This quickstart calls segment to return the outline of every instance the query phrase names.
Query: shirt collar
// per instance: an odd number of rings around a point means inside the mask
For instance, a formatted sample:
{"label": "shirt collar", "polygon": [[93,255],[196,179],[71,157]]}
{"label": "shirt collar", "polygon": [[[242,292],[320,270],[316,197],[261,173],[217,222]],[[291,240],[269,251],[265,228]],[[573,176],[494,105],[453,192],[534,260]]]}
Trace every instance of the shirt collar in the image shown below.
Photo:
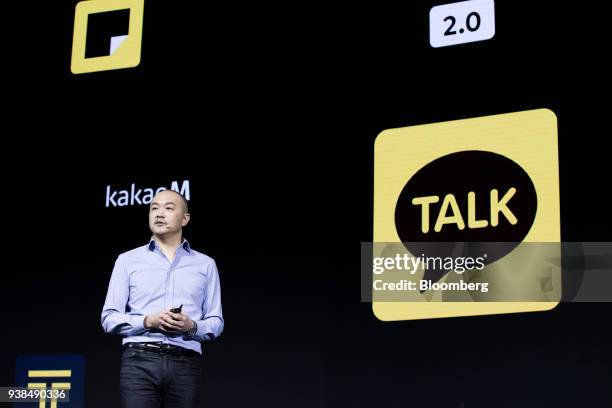
{"label": "shirt collar", "polygon": [[[188,253],[192,252],[191,251],[190,245],[188,241],[184,238],[183,238],[181,243],[180,246]],[[147,249],[150,251],[154,251],[157,246],[158,246],[154,238],[152,236],[148,244]]]}

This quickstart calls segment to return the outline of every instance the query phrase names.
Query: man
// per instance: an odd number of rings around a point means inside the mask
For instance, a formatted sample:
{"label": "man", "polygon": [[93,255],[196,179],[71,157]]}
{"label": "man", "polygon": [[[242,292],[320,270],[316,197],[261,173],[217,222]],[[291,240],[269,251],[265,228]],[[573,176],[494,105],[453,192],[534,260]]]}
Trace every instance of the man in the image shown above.
{"label": "man", "polygon": [[[124,407],[199,407],[201,374],[201,342],[214,339],[220,335],[224,326],[221,304],[219,276],[213,259],[192,249],[182,235],[182,229],[190,220],[187,201],[177,192],[166,190],[158,193],[152,200],[149,210],[149,224],[153,237],[148,244],[119,255],[114,267],[101,317],[104,332],[123,335],[123,349],[120,377],[121,400]],[[181,307],[181,311],[174,313],[171,309]]]}

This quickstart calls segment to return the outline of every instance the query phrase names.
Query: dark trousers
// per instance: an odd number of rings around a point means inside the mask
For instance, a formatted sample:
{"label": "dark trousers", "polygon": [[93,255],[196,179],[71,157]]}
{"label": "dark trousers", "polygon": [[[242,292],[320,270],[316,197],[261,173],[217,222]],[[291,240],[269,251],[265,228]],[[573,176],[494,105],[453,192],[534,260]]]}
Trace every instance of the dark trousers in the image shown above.
{"label": "dark trousers", "polygon": [[193,356],[176,356],[129,348],[123,350],[120,375],[121,402],[123,408],[167,408],[200,407],[200,395],[202,368],[202,359],[201,355]]}

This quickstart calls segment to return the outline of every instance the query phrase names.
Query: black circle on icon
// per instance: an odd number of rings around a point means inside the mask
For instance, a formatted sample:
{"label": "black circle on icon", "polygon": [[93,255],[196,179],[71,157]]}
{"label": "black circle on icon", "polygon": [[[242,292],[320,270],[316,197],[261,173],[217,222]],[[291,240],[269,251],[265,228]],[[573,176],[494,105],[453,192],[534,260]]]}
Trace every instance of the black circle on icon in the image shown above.
{"label": "black circle on icon", "polygon": [[[443,245],[435,244],[437,255],[447,256],[439,252],[451,252],[458,243],[481,243],[475,247],[482,247],[482,243],[511,243],[490,251],[486,263],[490,263],[503,257],[518,245],[527,235],[535,219],[537,208],[537,196],[535,186],[526,171],[514,161],[502,155],[487,151],[472,150],[453,153],[443,156],[428,163],[412,176],[405,185],[398,198],[395,210],[395,226],[399,237],[410,252],[420,254],[431,243],[448,243]],[[445,214],[441,214],[445,199],[454,201],[463,221],[463,228],[457,223],[444,223],[436,230],[438,216],[442,219],[455,213],[453,205],[446,205]],[[498,207],[505,197],[510,197],[504,205],[517,220],[514,224]],[[415,203],[413,199],[437,196],[438,200],[427,205]],[[470,220],[481,224],[486,222],[486,226],[470,226]],[[493,225],[493,213],[497,214],[497,224]],[[429,227],[424,232],[424,223]]]}

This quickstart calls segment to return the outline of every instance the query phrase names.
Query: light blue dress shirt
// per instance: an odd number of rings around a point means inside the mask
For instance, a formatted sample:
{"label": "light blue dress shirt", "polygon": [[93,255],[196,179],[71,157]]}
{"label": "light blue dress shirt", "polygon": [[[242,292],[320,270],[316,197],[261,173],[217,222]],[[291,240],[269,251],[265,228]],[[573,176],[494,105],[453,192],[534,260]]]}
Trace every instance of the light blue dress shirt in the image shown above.
{"label": "light blue dress shirt", "polygon": [[[189,244],[185,239],[177,249],[174,261],[170,262],[159,248],[153,238],[148,244],[119,255],[115,263],[101,317],[102,326],[105,332],[123,335],[123,344],[130,342],[162,342],[187,348],[202,353],[201,342],[214,339],[222,333],[224,325],[222,313],[220,285],[217,267],[213,259],[190,248]],[[144,319],[146,315],[181,306],[184,313],[197,323],[198,329],[194,336],[189,336],[185,333],[169,333],[154,329],[144,329]]]}

